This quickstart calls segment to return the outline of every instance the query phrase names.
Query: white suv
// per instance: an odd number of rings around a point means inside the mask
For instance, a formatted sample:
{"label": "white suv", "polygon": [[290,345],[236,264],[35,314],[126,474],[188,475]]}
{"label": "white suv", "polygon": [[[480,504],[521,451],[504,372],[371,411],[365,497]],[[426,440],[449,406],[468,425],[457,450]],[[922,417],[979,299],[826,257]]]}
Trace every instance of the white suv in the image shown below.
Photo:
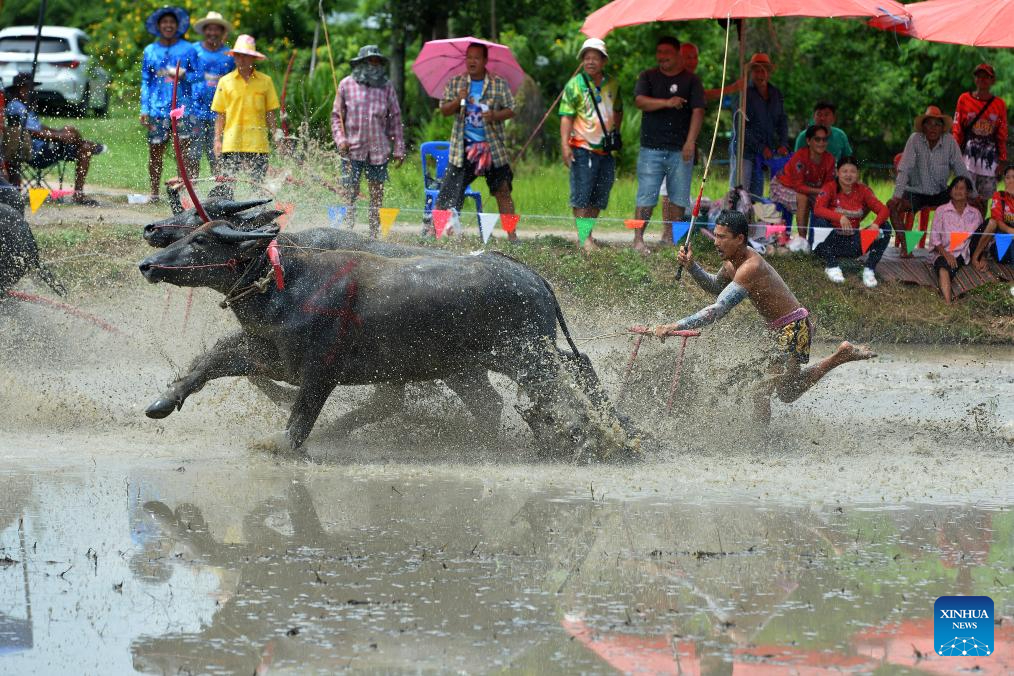
{"label": "white suv", "polygon": [[[107,113],[109,101],[109,76],[88,53],[87,46],[89,39],[83,31],[74,28],[43,25],[35,80],[39,85],[35,93],[41,105],[52,104],[69,108],[74,115],[83,116],[93,109],[99,116]],[[0,29],[0,79],[5,87],[9,87],[17,74],[31,72],[37,29],[33,26],[19,26]]]}

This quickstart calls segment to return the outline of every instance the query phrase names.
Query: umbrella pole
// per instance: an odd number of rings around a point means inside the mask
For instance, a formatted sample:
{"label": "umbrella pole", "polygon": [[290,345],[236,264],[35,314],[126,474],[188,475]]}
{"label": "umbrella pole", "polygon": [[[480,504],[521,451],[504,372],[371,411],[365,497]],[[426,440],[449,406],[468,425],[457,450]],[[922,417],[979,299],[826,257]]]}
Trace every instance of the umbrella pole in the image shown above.
{"label": "umbrella pole", "polygon": [[745,43],[746,23],[745,19],[740,19],[738,24],[740,69],[741,77],[741,89],[739,105],[739,117],[737,123],[737,142],[736,146],[737,160],[737,170],[736,185],[743,187],[746,111],[746,105],[749,75],[745,70],[746,66],[746,47]]}

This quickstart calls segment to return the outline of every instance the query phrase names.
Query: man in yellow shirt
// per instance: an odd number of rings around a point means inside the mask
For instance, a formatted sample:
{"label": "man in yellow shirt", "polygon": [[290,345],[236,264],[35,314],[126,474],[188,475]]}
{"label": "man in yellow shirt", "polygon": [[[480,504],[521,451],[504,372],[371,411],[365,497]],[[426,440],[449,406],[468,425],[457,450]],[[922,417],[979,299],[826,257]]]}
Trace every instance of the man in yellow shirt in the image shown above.
{"label": "man in yellow shirt", "polygon": [[254,37],[240,34],[229,54],[236,61],[236,69],[220,79],[210,108],[217,114],[215,129],[215,154],[221,158],[221,165],[226,176],[234,177],[241,172],[249,174],[255,183],[262,182],[266,174],[270,150],[269,139],[276,135],[276,111],[280,106],[272,80],[254,69],[255,61],[265,59],[264,55],[256,51]]}

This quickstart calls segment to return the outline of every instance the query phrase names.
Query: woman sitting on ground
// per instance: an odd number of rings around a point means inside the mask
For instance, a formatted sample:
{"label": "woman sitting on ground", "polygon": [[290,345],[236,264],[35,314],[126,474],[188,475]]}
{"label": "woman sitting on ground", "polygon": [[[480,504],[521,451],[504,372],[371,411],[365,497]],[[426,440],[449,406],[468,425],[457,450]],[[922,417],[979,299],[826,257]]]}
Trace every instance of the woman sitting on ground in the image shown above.
{"label": "woman sitting on ground", "polygon": [[[967,202],[973,188],[970,179],[958,176],[949,185],[950,202],[937,208],[928,240],[928,244],[937,255],[933,265],[938,274],[940,289],[945,300],[949,304],[952,300],[951,282],[959,270],[970,261],[970,235],[978,229],[982,223],[982,216],[978,209]],[[969,233],[969,237],[958,246],[952,249],[951,233]]]}
{"label": "woman sitting on ground", "polygon": [[862,241],[859,231],[862,220],[871,212],[877,214],[871,227],[880,229],[880,235],[869,247],[862,278],[865,287],[872,288],[877,286],[875,270],[890,240],[891,228],[883,227],[890,215],[890,210],[877,198],[869,187],[858,181],[859,171],[858,161],[852,156],[845,156],[837,164],[837,179],[827,183],[815,201],[813,228],[830,227],[835,229],[815,247],[814,253],[824,260],[826,276],[834,283],[844,283],[844,275],[838,264],[838,258],[859,258],[863,253]]}
{"label": "woman sitting on ground", "polygon": [[[772,179],[771,186],[772,200],[784,206],[796,216],[797,229],[804,243],[807,239],[807,230],[809,218],[814,199],[821,193],[823,186],[835,177],[834,157],[827,150],[830,134],[829,129],[823,125],[812,125],[807,128],[805,135],[807,147],[799,149],[790,158],[780,173]],[[807,248],[800,243],[800,249]]]}
{"label": "woman sitting on ground", "polygon": [[[1014,194],[1006,190],[993,193],[990,218],[981,235],[972,255],[972,264],[978,271],[985,271],[987,267],[985,256],[989,243],[994,239],[993,235],[997,232],[1008,234],[1014,234]],[[1014,188],[1014,163],[1010,163],[1006,167],[1003,175],[1005,188]],[[1014,263],[1014,246],[1010,246],[1006,251],[1004,256],[1000,258],[998,262]]]}

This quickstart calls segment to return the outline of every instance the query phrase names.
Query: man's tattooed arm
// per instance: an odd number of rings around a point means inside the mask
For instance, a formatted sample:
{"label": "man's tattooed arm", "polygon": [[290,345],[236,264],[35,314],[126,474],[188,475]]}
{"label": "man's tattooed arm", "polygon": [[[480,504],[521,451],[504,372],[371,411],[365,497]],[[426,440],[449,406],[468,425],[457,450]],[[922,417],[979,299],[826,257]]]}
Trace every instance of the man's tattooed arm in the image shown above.
{"label": "man's tattooed arm", "polygon": [[709,273],[695,261],[691,265],[690,272],[695,281],[701,288],[710,293],[717,295],[731,282],[724,274],[724,268],[720,269],[718,275]]}
{"label": "man's tattooed arm", "polygon": [[675,325],[676,330],[695,329],[708,325],[722,318],[736,305],[748,297],[747,289],[734,281],[727,281],[725,286],[714,303],[694,314],[679,320]]}

